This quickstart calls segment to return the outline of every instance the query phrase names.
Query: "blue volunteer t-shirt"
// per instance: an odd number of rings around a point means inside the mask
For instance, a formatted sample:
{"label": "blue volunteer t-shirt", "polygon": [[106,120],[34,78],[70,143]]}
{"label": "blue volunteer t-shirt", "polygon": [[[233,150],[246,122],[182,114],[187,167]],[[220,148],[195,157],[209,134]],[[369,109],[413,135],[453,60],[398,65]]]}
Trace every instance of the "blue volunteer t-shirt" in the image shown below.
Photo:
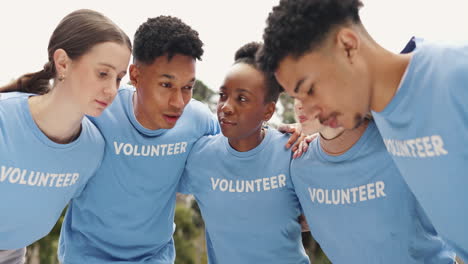
{"label": "blue volunteer t-shirt", "polygon": [[268,129],[264,140],[255,148],[246,152],[238,152],[229,145],[227,138],[220,134],[215,136],[203,137],[194,146],[188,158],[184,174],[181,180],[180,191],[193,194],[198,202],[206,227],[207,250],[210,264],[250,263],[265,264],[284,263],[299,264],[310,263],[302,245],[301,234],[301,227],[297,220],[301,212],[300,205],[294,191],[290,177],[290,168],[291,152],[283,147],[289,138],[272,129]]}
{"label": "blue volunteer t-shirt", "polygon": [[468,237],[467,233],[468,199],[467,191],[468,179],[468,46],[444,46],[433,44],[416,42],[416,49],[406,71],[395,96],[382,112],[373,112],[376,122],[388,151],[393,158],[402,175],[428,215],[435,227],[443,238],[456,249],[464,259],[468,261]]}
{"label": "blue volunteer t-shirt", "polygon": [[175,254],[172,237],[174,225],[175,192],[189,152],[194,142],[204,135],[217,133],[219,129],[217,121],[206,106],[194,99],[189,103],[173,129],[146,130],[136,119],[133,109],[132,97],[134,93],[134,88],[121,88],[113,103],[105,110],[101,116],[93,120],[105,138],[106,145],[103,163],[80,197],[70,204],[62,229],[59,251],[59,258],[64,264],[125,263],[147,263],[156,264],[174,263]]}
{"label": "blue volunteer t-shirt", "polygon": [[454,263],[454,254],[437,234],[429,220],[404,181],[386,150],[375,124],[371,121],[362,137],[344,155],[332,156],[325,153],[320,145],[320,138],[313,141],[305,154],[300,158],[293,161],[291,167],[291,176],[313,236],[333,263],[406,263]]}
{"label": "blue volunteer t-shirt", "polygon": [[101,163],[104,151],[104,140],[96,127],[85,117],[81,122],[81,132],[78,138],[69,144],[58,144],[49,139],[39,128],[34,121],[29,108],[28,95],[16,93],[1,94],[0,101],[0,242],[0,250],[16,249],[25,247],[48,234],[57,221],[63,209],[72,198],[79,196],[86,183]]}

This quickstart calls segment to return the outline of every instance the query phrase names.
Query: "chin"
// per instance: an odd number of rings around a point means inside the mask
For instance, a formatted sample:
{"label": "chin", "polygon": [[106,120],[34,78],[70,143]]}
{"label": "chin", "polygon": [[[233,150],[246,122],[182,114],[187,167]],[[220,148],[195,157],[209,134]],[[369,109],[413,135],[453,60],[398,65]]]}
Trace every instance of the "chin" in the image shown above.
{"label": "chin", "polygon": [[[342,123],[341,127],[347,130],[352,130],[356,128],[358,124],[359,123],[355,121],[357,120],[350,120],[352,121]],[[334,128],[329,128],[332,129]]]}
{"label": "chin", "polygon": [[174,124],[166,123],[162,126],[161,125],[161,129],[170,129],[174,128],[177,123]]}
{"label": "chin", "polygon": [[223,135],[224,136],[228,138],[229,138],[233,137],[232,133],[229,132],[232,132],[228,129],[223,129],[221,126],[221,132]]}
{"label": "chin", "polygon": [[97,109],[93,109],[95,110],[85,112],[85,115],[93,117],[97,117],[101,115],[104,110]]}

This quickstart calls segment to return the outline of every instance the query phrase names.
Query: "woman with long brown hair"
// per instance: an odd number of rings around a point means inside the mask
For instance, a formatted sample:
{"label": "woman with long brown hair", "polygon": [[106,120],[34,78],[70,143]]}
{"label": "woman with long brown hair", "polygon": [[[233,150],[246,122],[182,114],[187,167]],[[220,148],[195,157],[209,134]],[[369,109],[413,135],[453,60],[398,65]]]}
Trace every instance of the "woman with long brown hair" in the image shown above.
{"label": "woman with long brown hair", "polygon": [[77,10],[63,18],[51,36],[48,47],[48,61],[40,71],[22,76],[9,85],[0,88],[0,92],[16,92],[0,94],[0,263],[24,263],[25,247],[44,236],[51,230],[69,200],[79,195],[90,177],[99,166],[103,155],[104,141],[98,129],[85,116],[98,116],[114,99],[121,79],[125,75],[131,52],[131,43],[127,35],[108,18],[97,12],[90,10]]}

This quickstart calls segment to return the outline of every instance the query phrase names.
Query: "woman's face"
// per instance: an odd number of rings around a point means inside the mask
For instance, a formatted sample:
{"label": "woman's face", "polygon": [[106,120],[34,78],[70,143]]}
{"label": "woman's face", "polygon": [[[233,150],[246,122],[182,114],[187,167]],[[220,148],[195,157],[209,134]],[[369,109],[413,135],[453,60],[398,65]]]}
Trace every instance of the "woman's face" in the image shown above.
{"label": "woman's face", "polygon": [[106,107],[111,104],[116,94],[120,84],[121,79],[125,76],[130,58],[131,52],[127,46],[111,42],[104,42],[96,45],[78,59],[72,60],[69,68],[66,72],[64,81],[69,89],[71,100],[81,113],[92,116],[99,116]]}
{"label": "woman's face", "polygon": [[294,109],[295,113],[296,121],[300,123],[302,127],[303,133],[309,135],[319,132],[323,127],[320,123],[318,119],[319,118],[315,118],[307,116],[305,112],[301,102],[297,99],[295,99],[294,102]]}
{"label": "woman's face", "polygon": [[266,87],[264,75],[259,71],[253,67],[245,63],[238,63],[233,65],[227,74],[222,85],[219,90],[220,97],[217,106],[217,113],[223,135],[230,139],[244,139],[249,137],[258,135],[261,129],[263,121],[269,120],[274,112],[275,102],[265,103]]}

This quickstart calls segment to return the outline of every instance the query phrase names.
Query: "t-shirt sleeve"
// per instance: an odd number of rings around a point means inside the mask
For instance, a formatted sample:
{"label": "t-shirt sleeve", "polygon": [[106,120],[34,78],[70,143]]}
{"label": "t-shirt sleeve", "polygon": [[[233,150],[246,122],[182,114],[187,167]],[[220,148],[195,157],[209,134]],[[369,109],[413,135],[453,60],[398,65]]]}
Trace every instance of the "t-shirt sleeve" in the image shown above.
{"label": "t-shirt sleeve", "polygon": [[100,167],[101,166],[104,155],[102,155],[100,161],[93,171],[90,174],[76,191],[73,197],[74,198],[79,197],[82,193],[86,187],[88,183],[96,173]]}
{"label": "t-shirt sleeve", "polygon": [[219,123],[215,114],[211,112],[211,111],[207,105],[199,101],[192,99],[190,106],[191,110],[196,114],[197,123],[200,130],[202,136],[215,135],[220,133],[220,128]]}
{"label": "t-shirt sleeve", "polygon": [[214,135],[219,134],[221,130],[220,131],[220,126],[216,116],[217,115],[211,114],[210,118],[208,122],[207,134],[204,135]]}
{"label": "t-shirt sleeve", "polygon": [[95,142],[93,144],[94,150],[92,150],[91,154],[87,154],[90,155],[94,158],[93,161],[95,161],[94,165],[87,175],[83,175],[85,178],[81,185],[76,191],[73,197],[74,198],[79,197],[87,186],[87,184],[96,173],[99,169],[103,161],[105,152],[105,143],[104,139],[98,130],[94,126],[90,121],[87,125],[90,125],[92,131],[94,131],[95,138]]}
{"label": "t-shirt sleeve", "polygon": [[193,178],[193,168],[192,164],[196,164],[197,163],[193,161],[195,149],[196,149],[198,144],[197,143],[201,140],[198,140],[194,145],[188,155],[187,160],[185,164],[184,170],[179,181],[176,191],[183,194],[193,194],[192,187],[191,189],[192,184],[191,181]]}
{"label": "t-shirt sleeve", "polygon": [[289,173],[291,180],[292,188],[294,192],[295,196],[295,199],[297,199],[299,206],[300,214],[304,214],[304,211],[300,202],[300,200],[298,196],[297,196],[295,183],[294,181],[295,177],[294,173],[295,173],[294,167],[294,163],[297,162],[298,162],[291,158],[290,160],[289,167]]}
{"label": "t-shirt sleeve", "polygon": [[186,167],[181,177],[177,188],[177,192],[184,194],[191,194],[189,178],[189,173],[187,169]]}
{"label": "t-shirt sleeve", "polygon": [[465,46],[457,48],[455,56],[459,59],[457,59],[450,77],[451,83],[448,87],[450,102],[457,111],[461,116],[463,120],[468,120],[468,56],[468,46]]}
{"label": "t-shirt sleeve", "polygon": [[207,105],[202,104],[203,109],[201,109],[203,114],[203,118],[205,126],[204,131],[204,136],[220,134],[220,127],[219,123],[215,114],[211,112]]}

